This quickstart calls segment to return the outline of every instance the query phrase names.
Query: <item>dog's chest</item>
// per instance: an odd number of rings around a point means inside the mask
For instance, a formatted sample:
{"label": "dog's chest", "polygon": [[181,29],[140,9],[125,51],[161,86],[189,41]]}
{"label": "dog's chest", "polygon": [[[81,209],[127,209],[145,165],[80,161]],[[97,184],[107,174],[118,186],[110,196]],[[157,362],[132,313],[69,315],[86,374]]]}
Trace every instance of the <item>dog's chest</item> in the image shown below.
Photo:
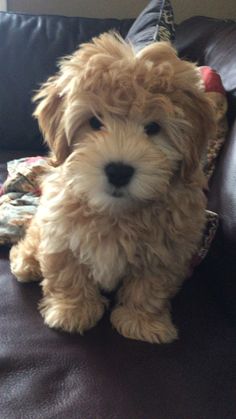
{"label": "dog's chest", "polygon": [[98,283],[103,289],[110,290],[114,289],[127,272],[128,266],[130,262],[134,257],[135,253],[135,241],[126,237],[126,233],[116,227],[101,225],[92,223],[88,226],[80,225],[72,232],[70,239],[70,247],[73,253],[78,257],[80,262],[88,266],[94,281]]}

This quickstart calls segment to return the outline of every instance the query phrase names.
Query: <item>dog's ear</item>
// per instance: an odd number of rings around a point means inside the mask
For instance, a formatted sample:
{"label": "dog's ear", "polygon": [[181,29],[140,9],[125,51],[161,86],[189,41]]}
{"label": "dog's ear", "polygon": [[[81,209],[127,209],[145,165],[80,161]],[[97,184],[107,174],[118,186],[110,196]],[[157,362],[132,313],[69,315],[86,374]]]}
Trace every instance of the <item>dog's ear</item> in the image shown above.
{"label": "dog's ear", "polygon": [[[170,130],[170,134],[176,147],[183,156],[183,161],[181,167],[181,176],[184,182],[191,182],[192,177],[199,165],[206,151],[207,141],[215,135],[216,127],[216,123],[211,102],[204,93],[204,89],[199,70],[195,64],[182,60],[178,57],[174,48],[169,44],[164,42],[150,44],[137,54],[140,59],[151,62],[153,66],[152,77],[152,91],[163,92],[169,96],[176,112],[175,122],[173,122],[173,131]],[[177,131],[174,127],[176,123],[179,125]]]}
{"label": "dog's ear", "polygon": [[181,169],[181,175],[184,182],[191,182],[194,174],[199,167],[206,155],[208,142],[216,133],[216,121],[213,108],[212,103],[205,93],[204,86],[199,69],[196,65],[190,62],[182,60],[176,56],[176,60],[173,66],[174,71],[172,78],[172,83],[173,89],[170,95],[175,106],[183,122],[182,137],[181,146],[184,157]]}
{"label": "dog's ear", "polygon": [[63,122],[64,104],[64,98],[58,82],[60,76],[54,76],[49,79],[40,89],[33,99],[37,104],[37,106],[34,112],[34,116],[38,119],[39,126],[46,142],[52,152],[52,161],[55,165],[59,165],[65,160],[69,153],[69,147],[67,140]]}
{"label": "dog's ear", "polygon": [[204,160],[207,150],[207,144],[210,139],[213,138],[216,132],[216,122],[211,102],[203,92],[194,89],[191,91],[187,92],[188,97],[188,101],[186,105],[185,114],[189,127],[186,131],[184,157],[181,168],[181,175],[184,181],[186,182],[190,182],[195,171]]}
{"label": "dog's ear", "polygon": [[[68,122],[68,107],[71,107],[75,97],[78,103],[78,89],[86,91],[86,87],[90,91],[90,83],[97,77],[99,80],[100,72],[107,68],[107,64],[112,63],[115,59],[122,58],[127,50],[127,46],[118,34],[113,33],[101,35],[99,38],[94,38],[92,42],[81,45],[79,49],[72,55],[61,60],[58,74],[47,81],[36,94],[32,100],[38,104],[33,114],[38,121],[41,130],[45,140],[52,152],[52,157],[51,161],[57,166],[63,162],[71,152],[71,133],[77,125],[73,122],[72,130],[69,126],[71,121]],[[76,117],[77,123],[80,117]],[[96,65],[94,63],[95,59]]]}

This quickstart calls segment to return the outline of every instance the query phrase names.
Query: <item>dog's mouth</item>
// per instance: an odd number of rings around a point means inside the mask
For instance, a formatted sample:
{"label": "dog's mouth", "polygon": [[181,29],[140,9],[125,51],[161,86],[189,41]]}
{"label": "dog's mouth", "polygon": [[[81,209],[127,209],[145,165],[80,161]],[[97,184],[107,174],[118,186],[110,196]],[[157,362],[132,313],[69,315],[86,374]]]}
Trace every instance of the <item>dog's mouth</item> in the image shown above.
{"label": "dog's mouth", "polygon": [[116,188],[111,192],[111,196],[115,198],[123,198],[125,195],[123,190]]}
{"label": "dog's mouth", "polygon": [[152,198],[148,199],[147,198],[142,200],[137,198],[138,197],[133,196],[128,187],[119,187],[121,188],[113,187],[111,188],[107,188],[106,193],[110,198],[107,202],[107,204],[111,211],[117,213],[127,211],[136,211],[140,208],[152,205],[156,200],[155,198],[151,199]]}

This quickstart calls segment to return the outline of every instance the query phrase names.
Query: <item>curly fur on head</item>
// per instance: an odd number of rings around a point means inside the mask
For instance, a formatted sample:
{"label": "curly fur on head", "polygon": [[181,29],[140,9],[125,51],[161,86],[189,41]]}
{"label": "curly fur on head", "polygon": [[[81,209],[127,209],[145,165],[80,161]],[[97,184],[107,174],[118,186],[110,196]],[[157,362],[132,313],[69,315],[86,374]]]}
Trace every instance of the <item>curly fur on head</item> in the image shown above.
{"label": "curly fur on head", "polygon": [[187,273],[190,260],[198,246],[204,224],[204,212],[205,200],[202,190],[205,182],[201,167],[201,161],[207,140],[214,128],[214,123],[211,106],[204,94],[198,70],[193,64],[179,59],[174,49],[168,43],[154,43],[136,54],[133,48],[115,34],[105,34],[84,45],[70,57],[65,58],[61,63],[59,73],[48,81],[34,98],[38,103],[35,113],[44,136],[51,150],[54,166],[43,182],[41,203],[25,237],[11,252],[11,268],[19,280],[28,280],[41,275],[44,297],[40,307],[46,323],[50,326],[81,333],[96,323],[102,315],[107,303],[100,293],[101,288],[112,290],[122,281],[117,304],[110,317],[114,326],[123,336],[154,342],[168,342],[177,337],[176,329],[171,322],[168,299],[174,295]]}

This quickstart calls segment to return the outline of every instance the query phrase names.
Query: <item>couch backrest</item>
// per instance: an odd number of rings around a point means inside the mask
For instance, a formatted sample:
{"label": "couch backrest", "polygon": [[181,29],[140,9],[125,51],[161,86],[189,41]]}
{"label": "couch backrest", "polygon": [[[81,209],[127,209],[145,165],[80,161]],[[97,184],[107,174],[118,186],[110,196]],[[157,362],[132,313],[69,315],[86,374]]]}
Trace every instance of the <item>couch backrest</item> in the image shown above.
{"label": "couch backrest", "polygon": [[[94,36],[111,29],[115,29],[125,37],[134,20],[129,19],[125,20],[109,19],[91,19],[75,17],[49,16],[37,16],[9,13],[0,13],[0,150],[37,150],[41,153],[44,148],[42,139],[37,123],[31,116],[34,108],[31,99],[35,90],[39,88],[40,84],[56,71],[59,58],[69,54],[77,48],[81,43],[89,40]],[[226,21],[202,17],[193,17],[180,24],[177,28],[175,44],[180,56],[197,62],[201,65],[209,65],[219,72],[228,95],[229,103],[229,119],[231,123],[236,118],[236,23],[232,21]]]}
{"label": "couch backrest", "polygon": [[236,117],[236,21],[222,20],[200,16],[196,16],[186,20],[177,27],[175,44],[180,56],[188,59],[201,65],[207,65],[211,67],[219,73],[222,79],[223,84],[228,96],[229,107],[228,118],[231,125]]}
{"label": "couch backrest", "polygon": [[103,32],[113,29],[119,32],[125,37],[134,20],[128,19],[124,20],[110,19],[91,19],[75,17],[49,16],[37,16],[9,13],[0,13],[0,150],[37,150],[41,153],[44,148],[42,138],[36,122],[31,116],[34,108],[31,98],[42,82],[46,81],[49,76],[55,74],[57,61],[62,57],[71,53],[82,43]]}

